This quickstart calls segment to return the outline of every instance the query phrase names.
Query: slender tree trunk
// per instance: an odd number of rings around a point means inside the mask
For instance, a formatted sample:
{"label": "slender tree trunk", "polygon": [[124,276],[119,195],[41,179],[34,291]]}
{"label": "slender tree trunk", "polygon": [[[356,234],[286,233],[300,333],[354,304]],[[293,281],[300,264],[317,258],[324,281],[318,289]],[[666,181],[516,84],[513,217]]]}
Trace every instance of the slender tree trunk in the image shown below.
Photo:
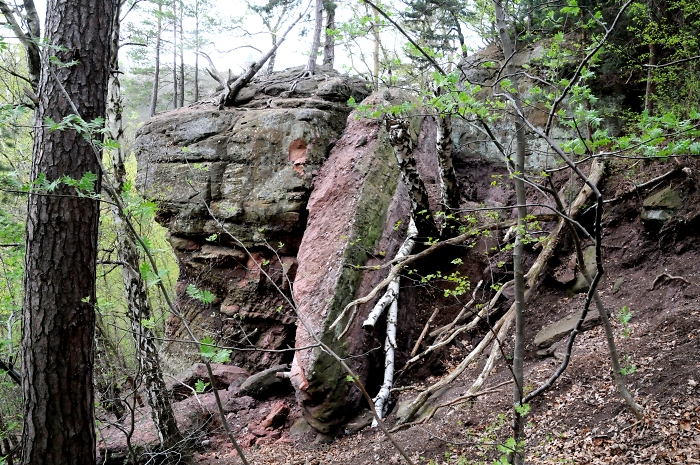
{"label": "slender tree trunk", "polygon": [[306,72],[310,74],[314,74],[320,43],[321,33],[323,26],[323,0],[315,0],[315,23],[314,30],[308,61],[306,68]]}
{"label": "slender tree trunk", "polygon": [[200,48],[199,25],[199,0],[195,0],[195,58],[194,81],[194,102],[199,102],[199,72],[198,63]]}
{"label": "slender tree trunk", "polygon": [[[439,165],[439,175],[440,179],[443,208],[446,214],[458,214],[455,212],[459,209],[460,193],[456,175],[453,164],[453,153],[454,145],[452,137],[452,122],[451,115],[438,115],[436,118],[437,127],[436,148]],[[455,223],[445,219],[445,226],[449,223]]]}
{"label": "slender tree trunk", "polygon": [[374,39],[373,64],[373,90],[376,91],[379,89],[380,60],[380,46],[379,23],[379,14],[375,9],[374,14],[374,23],[372,28]]}
{"label": "slender tree trunk", "polygon": [[335,28],[335,13],[336,7],[335,3],[331,3],[327,11],[325,33],[325,40],[323,54],[323,65],[333,68],[334,64],[334,38],[332,32]]}
{"label": "slender tree trunk", "polygon": [[172,69],[173,91],[173,108],[176,109],[178,108],[178,93],[179,89],[178,85],[177,66],[177,0],[173,0],[173,62]]}
{"label": "slender tree trunk", "polygon": [[183,26],[184,14],[184,8],[182,3],[180,3],[180,7],[179,30],[180,38],[179,51],[180,55],[179,76],[179,85],[180,89],[179,96],[179,107],[184,107],[185,81],[184,54],[184,44],[183,40],[184,36]]}
{"label": "slender tree trunk", "polygon": [[[50,195],[30,194],[28,198],[22,336],[22,382],[24,402],[22,463],[26,465],[86,465],[95,463],[96,449],[93,372],[95,323],[97,232],[99,217],[99,200],[77,195],[74,188],[61,184]],[[42,67],[38,90],[39,103],[36,112],[34,152],[31,175],[32,182],[41,175],[51,181],[67,176],[81,180],[88,172],[97,175],[94,191],[100,193],[101,173],[97,156],[88,140],[100,137],[96,133],[87,138],[72,129],[50,131],[42,125],[46,117],[59,121],[77,111],[86,122],[104,117],[109,65],[110,32],[115,3],[111,0],[50,0],[47,8],[46,31],[47,46],[42,51]],[[70,67],[57,66],[48,60],[54,54],[63,63],[78,59],[78,64]]]}
{"label": "slender tree trunk", "polygon": [[161,38],[162,30],[162,4],[159,4],[158,10],[157,21],[156,39],[154,79],[153,84],[151,98],[151,102],[149,114],[152,118],[155,115],[156,111],[159,87],[160,67]]}
{"label": "slender tree trunk", "polygon": [[[270,56],[266,72],[269,76],[274,71],[274,67],[276,58],[276,52]],[[277,33],[276,31],[271,34],[271,37],[273,49],[277,44]]]}
{"label": "slender tree trunk", "polygon": [[653,106],[653,97],[656,86],[653,79],[654,66],[658,64],[658,44],[653,43],[649,45],[649,57],[647,75],[644,110],[652,115],[654,109]]}
{"label": "slender tree trunk", "polygon": [[0,11],[5,18],[7,27],[12,31],[25,49],[29,79],[33,92],[38,88],[41,68],[40,49],[39,51],[40,26],[39,17],[33,0],[24,0],[24,13],[21,18],[26,25],[25,31],[15,17],[16,9],[4,0],[0,0]]}
{"label": "slender tree trunk", "polygon": [[[122,274],[130,322],[135,342],[139,370],[147,395],[152,417],[158,431],[162,449],[167,452],[167,464],[183,463],[190,458],[176,421],[160,367],[155,335],[142,321],[151,319],[152,311],[145,284],[140,271],[140,258],[133,232],[124,222],[117,206],[112,209],[117,233],[117,252],[119,260],[123,263]],[[112,139],[119,143],[119,147],[112,152],[115,191],[121,193],[127,183],[127,174],[125,165],[126,151],[122,118],[122,100],[118,69],[119,64],[115,54],[112,55],[107,110],[107,121]],[[119,11],[114,16],[112,39],[112,54],[118,50],[120,29],[119,18]]]}
{"label": "slender tree trunk", "polygon": [[[526,225],[525,218],[527,214],[525,185],[523,179],[526,144],[524,131],[525,125],[521,116],[520,99],[518,87],[518,78],[512,58],[513,51],[503,8],[499,0],[494,0],[495,11],[498,30],[506,63],[506,76],[512,80],[514,89],[513,95],[517,108],[515,119],[516,144],[515,165],[515,175],[514,180],[516,193],[518,221],[513,257],[514,263],[514,295],[516,313],[515,320],[515,337],[513,361],[514,386],[513,399],[515,407],[514,411],[513,436],[518,445],[523,440],[524,430],[524,418],[517,409],[522,404],[524,380],[523,366],[524,358],[524,330],[525,288],[523,258],[524,248],[524,238]],[[512,463],[518,465],[523,463],[523,456],[517,445],[515,450],[511,457]]]}

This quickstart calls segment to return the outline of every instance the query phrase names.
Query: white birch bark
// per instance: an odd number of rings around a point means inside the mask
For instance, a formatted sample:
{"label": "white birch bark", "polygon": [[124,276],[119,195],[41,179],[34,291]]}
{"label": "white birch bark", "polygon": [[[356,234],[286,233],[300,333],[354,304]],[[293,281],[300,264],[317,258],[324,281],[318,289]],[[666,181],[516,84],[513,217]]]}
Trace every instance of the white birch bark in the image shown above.
{"label": "white birch bark", "polygon": [[[398,311],[398,305],[396,299],[391,304],[387,320],[387,333],[384,346],[385,352],[385,364],[384,381],[377,396],[373,400],[377,413],[383,418],[386,413],[387,401],[389,397],[391,389],[393,385],[394,369],[394,357],[396,346],[396,327]],[[379,424],[375,418],[372,423],[372,427],[375,427]]]}
{"label": "white birch bark", "polygon": [[[399,283],[400,277],[396,276],[387,289],[385,293],[375,305],[373,309],[363,323],[363,328],[369,329],[374,327],[377,321],[386,308],[398,299],[399,289]],[[412,217],[409,222],[407,237],[403,244],[397,253],[394,260],[400,259],[409,255],[412,251],[415,244],[415,238],[418,232],[414,221]]]}

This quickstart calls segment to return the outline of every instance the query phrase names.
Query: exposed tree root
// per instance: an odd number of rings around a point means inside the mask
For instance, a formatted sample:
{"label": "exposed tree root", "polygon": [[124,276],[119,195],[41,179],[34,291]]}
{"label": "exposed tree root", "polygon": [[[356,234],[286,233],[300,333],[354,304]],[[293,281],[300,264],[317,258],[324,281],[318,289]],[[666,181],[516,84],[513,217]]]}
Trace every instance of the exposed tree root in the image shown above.
{"label": "exposed tree root", "polygon": [[681,276],[674,276],[667,273],[660,273],[655,279],[650,289],[651,290],[655,290],[656,286],[664,281],[664,277],[668,281],[675,280],[679,280],[689,285],[692,283]]}
{"label": "exposed tree root", "polygon": [[421,344],[429,329],[430,325],[439,312],[440,307],[436,307],[429,319],[427,321],[410,354],[411,357],[415,356]]}
{"label": "exposed tree root", "polygon": [[[494,338],[495,331],[499,331],[505,325],[510,326],[515,315],[515,304],[513,304],[508,311],[460,365],[447,376],[425,390],[412,402],[405,417],[399,419],[400,424],[408,422],[426,402],[431,395],[450,383],[466,369]],[[525,300],[528,300],[542,271],[552,256],[562,236],[562,231],[567,221],[563,217],[550,234],[541,252],[525,276],[526,283]],[[569,216],[574,218],[593,191],[585,184],[568,210]],[[592,183],[597,184],[603,176],[603,162],[598,162],[593,164],[589,178]],[[470,324],[480,321],[483,316],[480,312]],[[496,354],[488,358],[495,365]],[[482,384],[486,377],[482,371],[483,379]]]}
{"label": "exposed tree root", "polygon": [[451,383],[466,370],[469,365],[476,360],[483,351],[495,338],[495,332],[499,330],[507,320],[512,320],[515,314],[515,307],[511,306],[510,310],[494,325],[493,330],[488,332],[482,340],[458,366],[447,376],[436,383],[428,387],[425,391],[421,392],[415,400],[410,405],[408,411],[405,416],[399,418],[398,424],[404,424],[411,420],[430,397],[433,394]]}

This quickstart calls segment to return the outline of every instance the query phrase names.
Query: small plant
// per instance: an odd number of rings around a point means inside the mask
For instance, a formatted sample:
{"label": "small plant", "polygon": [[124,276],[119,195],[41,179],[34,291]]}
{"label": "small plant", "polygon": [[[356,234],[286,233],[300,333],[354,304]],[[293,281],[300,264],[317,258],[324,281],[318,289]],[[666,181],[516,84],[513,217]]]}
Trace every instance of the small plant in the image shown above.
{"label": "small plant", "polygon": [[196,392],[199,394],[204,393],[207,388],[210,384],[209,382],[205,382],[201,379],[198,379],[195,383],[194,387]]}
{"label": "small plant", "polygon": [[616,316],[618,320],[622,326],[622,330],[621,334],[623,338],[629,338],[631,331],[629,327],[629,323],[633,315],[627,306],[623,306]]}
{"label": "small plant", "polygon": [[632,374],[637,371],[636,370],[636,365],[635,365],[631,363],[631,358],[629,354],[625,354],[625,366],[620,368],[620,373],[624,376],[626,376]]}

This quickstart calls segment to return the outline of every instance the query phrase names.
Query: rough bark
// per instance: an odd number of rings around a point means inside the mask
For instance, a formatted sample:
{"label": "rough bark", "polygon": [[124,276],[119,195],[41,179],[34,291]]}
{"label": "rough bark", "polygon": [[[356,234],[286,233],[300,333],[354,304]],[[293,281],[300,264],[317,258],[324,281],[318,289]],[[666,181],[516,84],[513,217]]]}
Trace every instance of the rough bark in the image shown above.
{"label": "rough bark", "polygon": [[[186,462],[189,458],[182,435],[178,428],[161,370],[155,335],[142,321],[151,319],[152,313],[146,285],[140,272],[140,257],[133,232],[124,222],[119,209],[114,205],[112,209],[117,235],[117,256],[122,265],[122,275],[132,333],[134,338],[139,371],[145,389],[153,420],[157,428],[162,450],[167,452],[165,462],[173,464]],[[112,30],[110,75],[107,110],[107,122],[111,138],[119,143],[119,147],[112,152],[114,183],[117,192],[122,192],[127,182],[127,174],[125,165],[126,151],[122,117],[122,102],[117,55],[120,31],[119,10],[114,14]]]}
{"label": "rough bark", "polygon": [[162,32],[162,4],[159,4],[158,8],[156,36],[154,74],[154,78],[151,96],[151,101],[149,113],[151,117],[155,116],[157,103],[159,87],[160,67],[161,36]]}
{"label": "rough bark", "polygon": [[[22,336],[24,416],[22,448],[22,463],[27,465],[50,464],[80,465],[94,464],[96,449],[93,376],[94,356],[96,252],[99,202],[89,197],[79,197],[73,188],[61,185],[50,195],[30,194],[28,198]],[[79,180],[88,172],[98,175],[94,190],[100,193],[101,175],[97,157],[89,141],[72,129],[51,132],[41,124],[48,117],[57,122],[74,112],[71,102],[86,122],[104,116],[108,77],[110,32],[115,3],[110,0],[50,0],[47,9],[46,40],[49,45],[42,50],[42,67],[38,90],[39,103],[37,111],[31,180],[35,180],[41,175],[52,181],[64,176]],[[78,61],[73,67],[59,67],[49,62],[49,54],[55,54],[61,62]]]}

